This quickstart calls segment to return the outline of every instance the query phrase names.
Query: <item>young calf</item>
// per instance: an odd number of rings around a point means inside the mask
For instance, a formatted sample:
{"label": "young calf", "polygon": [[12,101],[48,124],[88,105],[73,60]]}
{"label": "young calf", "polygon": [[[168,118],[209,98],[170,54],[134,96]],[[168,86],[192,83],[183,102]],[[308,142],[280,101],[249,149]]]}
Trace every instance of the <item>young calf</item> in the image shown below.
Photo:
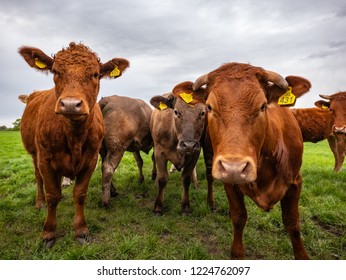
{"label": "young calf", "polygon": [[154,143],[154,158],[157,169],[156,184],[158,188],[158,195],[155,203],[153,213],[161,215],[163,210],[163,203],[164,189],[168,180],[167,164],[169,160],[174,165],[178,171],[182,170],[182,180],[183,190],[181,206],[181,211],[184,215],[190,212],[190,205],[188,192],[193,170],[200,154],[201,146],[200,141],[204,131],[206,110],[205,103],[206,94],[204,89],[192,90],[192,82],[183,82],[175,87],[171,93],[164,96],[155,96],[149,102],[157,109],[153,111],[150,123],[150,127]]}

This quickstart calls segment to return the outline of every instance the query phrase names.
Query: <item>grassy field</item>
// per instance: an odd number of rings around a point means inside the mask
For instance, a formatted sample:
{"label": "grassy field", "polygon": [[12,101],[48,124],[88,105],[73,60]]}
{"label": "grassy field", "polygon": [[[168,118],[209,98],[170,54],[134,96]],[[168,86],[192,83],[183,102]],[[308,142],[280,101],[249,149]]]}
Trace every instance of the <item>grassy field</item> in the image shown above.
{"label": "grassy field", "polygon": [[[172,174],[166,189],[164,215],[158,218],[151,213],[156,195],[155,183],[151,180],[151,156],[143,155],[145,180],[141,186],[137,184],[137,169],[132,154],[126,154],[113,178],[119,192],[118,196],[112,199],[110,209],[106,210],[100,206],[101,198],[101,177],[100,164],[93,175],[89,188],[85,212],[92,239],[91,244],[80,246],[74,241],[72,224],[74,212],[74,206],[72,196],[72,186],[63,190],[64,197],[58,207],[57,216],[57,233],[59,237],[54,247],[48,251],[44,248],[40,236],[45,216],[45,209],[39,211],[35,209],[35,195],[36,189],[31,158],[23,148],[19,132],[0,132],[0,260],[36,260],[81,259],[102,260],[121,259],[126,260],[133,259],[180,260],[184,259],[203,260],[230,259],[230,247],[232,236],[232,228],[228,213],[228,206],[222,185],[217,181],[215,186],[216,212],[211,214],[206,204],[206,184],[204,162],[200,159],[197,166],[199,183],[198,190],[191,186],[190,193],[192,212],[189,216],[180,216],[181,185],[179,172]],[[321,260],[346,259],[346,168],[339,174],[333,174],[334,159],[326,141],[315,144],[306,143],[302,170],[303,178],[303,189],[300,202],[300,214],[302,233],[307,251],[312,259]],[[246,259],[293,259],[293,255],[290,240],[283,227],[279,203],[271,212],[266,213],[257,208],[251,200],[246,199],[249,219],[244,232]],[[138,196],[147,189],[145,197]]]}

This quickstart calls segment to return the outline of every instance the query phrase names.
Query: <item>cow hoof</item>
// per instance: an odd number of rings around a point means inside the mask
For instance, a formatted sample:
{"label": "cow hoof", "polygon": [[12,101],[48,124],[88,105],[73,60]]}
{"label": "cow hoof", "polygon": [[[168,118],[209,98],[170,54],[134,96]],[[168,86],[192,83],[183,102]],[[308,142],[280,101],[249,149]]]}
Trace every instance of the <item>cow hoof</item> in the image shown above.
{"label": "cow hoof", "polygon": [[155,216],[159,217],[163,216],[162,212],[157,210],[154,210],[153,212]]}
{"label": "cow hoof", "polygon": [[111,197],[113,197],[113,198],[117,196],[118,196],[119,193],[116,191],[111,191]]}
{"label": "cow hoof", "polygon": [[181,210],[181,215],[185,216],[189,216],[191,213],[191,209],[183,209],[185,210]]}
{"label": "cow hoof", "polygon": [[101,207],[105,207],[103,208],[108,209],[110,208],[110,203],[107,203],[102,201],[101,203]]}
{"label": "cow hoof", "polygon": [[56,239],[54,238],[55,239],[48,240],[44,240],[44,246],[46,249],[50,249],[54,246]]}
{"label": "cow hoof", "polygon": [[144,177],[140,177],[138,180],[138,184],[142,184],[144,181]]}
{"label": "cow hoof", "polygon": [[113,197],[119,196],[118,195],[119,193],[118,192],[112,185],[110,191],[110,196]]}
{"label": "cow hoof", "polygon": [[40,210],[45,207],[45,202],[36,202],[36,206],[35,204],[36,209]]}
{"label": "cow hoof", "polygon": [[156,180],[157,174],[158,173],[152,173],[151,179],[154,181]]}
{"label": "cow hoof", "polygon": [[79,245],[86,245],[90,244],[91,241],[89,236],[78,236],[80,237],[76,237],[75,239]]}

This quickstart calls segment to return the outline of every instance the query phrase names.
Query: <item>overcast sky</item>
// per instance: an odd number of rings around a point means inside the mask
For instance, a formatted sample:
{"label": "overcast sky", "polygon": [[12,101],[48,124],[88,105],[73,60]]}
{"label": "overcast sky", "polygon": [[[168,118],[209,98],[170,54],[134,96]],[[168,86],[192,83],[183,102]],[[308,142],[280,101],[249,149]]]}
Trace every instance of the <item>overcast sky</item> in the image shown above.
{"label": "overcast sky", "polygon": [[116,94],[139,98],[148,102],[152,96],[168,92],[178,83],[189,80],[193,80],[227,62],[238,62],[247,63],[277,72],[284,76],[299,75],[311,80],[312,90],[296,103],[298,107],[313,107],[320,94],[329,94],[346,90],[346,0],[284,0],[253,1],[243,0],[201,0],[197,1],[167,0],[146,0],[70,1],[0,0],[0,62],[2,70],[0,77],[0,125],[11,127],[13,122],[22,115],[25,106],[17,99],[18,95],[53,87],[52,74],[46,75],[30,68],[18,53],[18,48],[25,45],[39,48],[49,55],[56,53],[72,41],[82,42],[99,55],[101,61],[105,62],[114,57],[122,57],[130,60],[130,66],[121,78],[114,80],[102,80],[99,97]]}

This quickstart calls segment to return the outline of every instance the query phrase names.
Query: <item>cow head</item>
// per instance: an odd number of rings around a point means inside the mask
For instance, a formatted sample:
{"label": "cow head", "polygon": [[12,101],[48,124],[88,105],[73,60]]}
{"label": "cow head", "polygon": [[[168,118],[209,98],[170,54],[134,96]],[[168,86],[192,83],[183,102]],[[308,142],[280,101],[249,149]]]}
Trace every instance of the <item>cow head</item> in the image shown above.
{"label": "cow head", "polygon": [[156,96],[151,99],[150,102],[154,107],[160,110],[173,110],[174,114],[175,132],[176,130],[178,142],[177,149],[184,152],[189,153],[200,150],[200,144],[201,136],[203,132],[205,124],[206,106],[205,107],[206,93],[205,89],[199,89],[194,91],[192,88],[192,82],[184,82],[174,87],[172,93],[167,96]]}
{"label": "cow head", "polygon": [[85,116],[88,116],[96,102],[99,90],[100,79],[104,77],[116,78],[121,76],[124,71],[130,64],[127,60],[120,58],[115,58],[103,64],[95,53],[94,53],[87,47],[82,44],[76,44],[72,42],[69,47],[61,50],[52,57],[48,56],[40,49],[24,46],[19,49],[20,54],[31,67],[46,73],[50,72],[54,75],[55,91],[57,100],[55,108],[55,113],[63,115],[69,119],[74,121],[83,120]]}
{"label": "cow head", "polygon": [[333,132],[336,134],[346,134],[346,92],[340,92],[332,95],[320,95],[320,98],[321,97],[328,100],[329,101],[322,100],[316,101],[315,104],[317,107],[324,108],[329,108],[333,115]]}
{"label": "cow head", "polygon": [[207,85],[208,97],[206,103],[208,110],[208,127],[214,154],[212,172],[214,178],[219,179],[226,183],[235,183],[239,184],[250,183],[256,180],[257,176],[257,169],[259,158],[266,135],[268,127],[268,116],[267,111],[274,107],[279,107],[273,104],[289,89],[297,97],[308,91],[311,85],[308,81],[300,77],[290,76],[285,79],[277,73],[265,70],[261,68],[252,66],[248,64],[230,63],[224,65],[208,74],[204,75],[196,80],[193,87],[196,90],[202,86]]}

